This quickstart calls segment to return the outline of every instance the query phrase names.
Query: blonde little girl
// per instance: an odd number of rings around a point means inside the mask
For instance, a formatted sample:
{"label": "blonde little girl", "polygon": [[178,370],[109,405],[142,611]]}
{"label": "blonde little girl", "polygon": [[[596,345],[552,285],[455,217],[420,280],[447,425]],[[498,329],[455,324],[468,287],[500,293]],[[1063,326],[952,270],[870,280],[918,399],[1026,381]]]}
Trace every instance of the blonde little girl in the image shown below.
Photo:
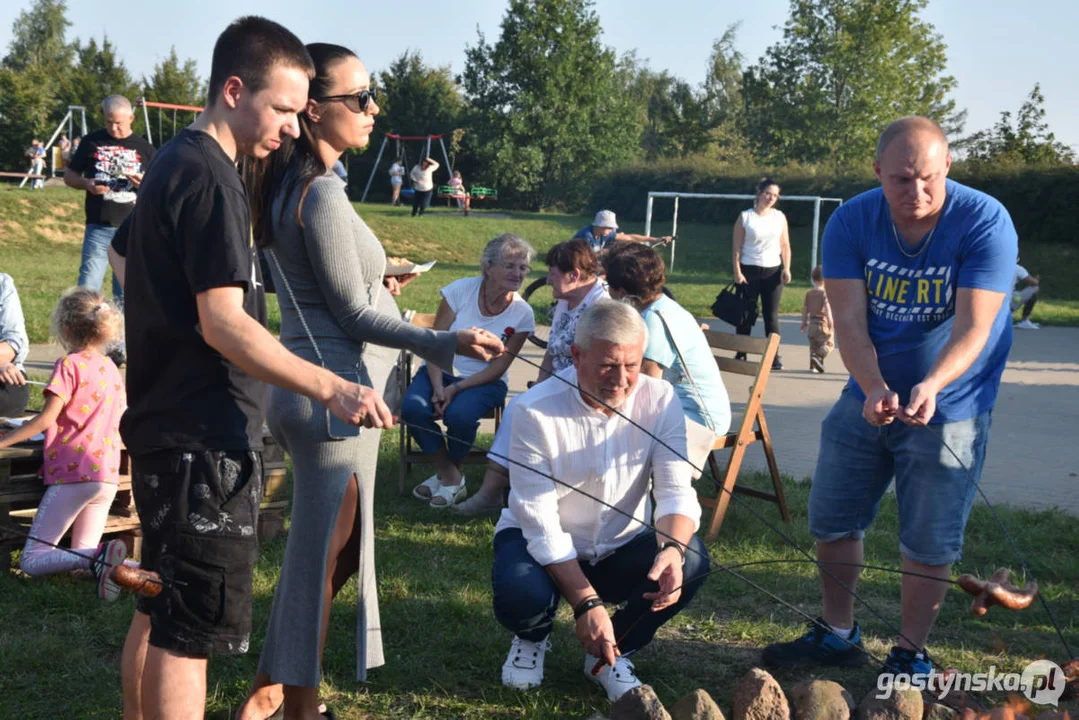
{"label": "blonde little girl", "polygon": [[[122,338],[123,317],[119,310],[107,302],[99,293],[81,287],[65,292],[52,315],[52,332],[69,354],[58,359],[44,393],[44,411],[18,429],[0,439],[0,449],[45,432],[43,475],[47,489],[36,514],[21,560],[21,569],[31,577],[80,569],[93,569],[100,597],[111,602],[119,595],[119,588],[109,577],[109,571],[126,558],[126,546],[119,540],[100,542],[119,479],[120,449],[119,421],[126,407],[126,394],[121,373],[105,353]],[[44,543],[58,544],[71,528],[71,552],[51,547]]]}

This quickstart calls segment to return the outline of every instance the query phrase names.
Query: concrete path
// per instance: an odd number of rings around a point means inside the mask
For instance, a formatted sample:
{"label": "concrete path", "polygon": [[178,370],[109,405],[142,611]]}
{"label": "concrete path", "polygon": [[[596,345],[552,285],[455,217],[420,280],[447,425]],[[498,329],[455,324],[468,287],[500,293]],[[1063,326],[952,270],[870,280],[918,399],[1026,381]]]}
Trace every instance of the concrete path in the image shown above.
{"label": "concrete path", "polygon": [[[1034,509],[1057,507],[1079,516],[1079,328],[1045,328],[1035,331],[1015,330],[1015,339],[994,413],[992,433],[981,485],[992,502]],[[797,316],[781,317],[782,354],[787,370],[772,375],[763,401],[781,472],[800,480],[812,476],[819,444],[819,424],[847,381],[837,351],[828,360],[826,374],[816,376],[808,371],[808,345],[799,331]],[[751,378],[728,375],[724,377],[732,401],[734,417],[740,419]],[[27,370],[48,373],[60,350],[56,346],[34,345]],[[538,371],[519,359],[510,368],[510,394],[522,392]],[[749,449],[743,468],[765,470],[764,453],[758,448]],[[524,355],[538,364],[543,352],[526,342]],[[721,331],[731,328],[717,320],[705,319]]]}

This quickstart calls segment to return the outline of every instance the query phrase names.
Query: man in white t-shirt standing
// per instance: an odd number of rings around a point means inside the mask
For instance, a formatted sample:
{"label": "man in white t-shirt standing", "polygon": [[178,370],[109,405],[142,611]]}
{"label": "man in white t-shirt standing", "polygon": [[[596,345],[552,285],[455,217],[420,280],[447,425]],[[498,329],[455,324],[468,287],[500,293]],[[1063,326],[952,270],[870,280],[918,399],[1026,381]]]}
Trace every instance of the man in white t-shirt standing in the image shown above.
{"label": "man in white t-shirt standing", "polygon": [[[601,686],[612,701],[639,684],[628,656],[650,642],[658,629],[687,606],[703,583],[710,566],[706,546],[695,535],[701,512],[685,459],[686,439],[683,412],[670,384],[640,373],[648,331],[642,318],[630,305],[599,299],[581,315],[572,349],[579,387],[554,380],[542,383],[522,397],[513,411],[509,502],[496,527],[492,576],[494,613],[498,621],[515,635],[502,670],[502,684],[521,690],[542,683],[545,654],[561,597],[573,608],[577,638],[584,650],[584,675]],[[623,605],[611,617],[605,605]],[[653,431],[654,439],[626,419]]]}
{"label": "man in white t-shirt standing", "polygon": [[1022,287],[1013,291],[1011,303],[1011,309],[1013,313],[1022,306],[1021,319],[1012,326],[1021,329],[1039,329],[1040,325],[1029,319],[1038,298],[1040,278],[1029,273],[1025,267],[1017,263],[1015,270],[1014,285]]}

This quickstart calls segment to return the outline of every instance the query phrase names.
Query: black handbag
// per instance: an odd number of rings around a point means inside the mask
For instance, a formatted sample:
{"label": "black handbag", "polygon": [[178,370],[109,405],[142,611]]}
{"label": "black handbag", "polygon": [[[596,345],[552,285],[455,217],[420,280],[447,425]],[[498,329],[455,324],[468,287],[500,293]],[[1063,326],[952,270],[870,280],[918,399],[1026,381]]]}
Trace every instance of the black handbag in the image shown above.
{"label": "black handbag", "polygon": [[756,303],[750,303],[745,292],[745,286],[741,285],[730,284],[721,290],[717,296],[711,308],[713,315],[718,318],[737,328],[737,327],[754,324],[757,318],[757,312]]}

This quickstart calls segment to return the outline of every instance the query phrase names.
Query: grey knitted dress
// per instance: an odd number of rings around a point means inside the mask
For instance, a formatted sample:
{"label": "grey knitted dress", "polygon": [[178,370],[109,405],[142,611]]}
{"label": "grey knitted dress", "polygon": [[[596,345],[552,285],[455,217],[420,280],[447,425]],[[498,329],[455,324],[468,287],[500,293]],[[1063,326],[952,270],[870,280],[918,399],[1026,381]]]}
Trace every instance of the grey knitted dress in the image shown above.
{"label": "grey knitted dress", "polygon": [[[359,437],[336,441],[329,440],[325,408],[303,396],[274,387],[267,412],[269,430],[291,456],[293,467],[293,505],[284,561],[258,669],[276,683],[316,688],[320,681],[319,644],[327,552],[340,506],[351,475],[357,475],[362,528],[357,627],[357,679],[366,680],[367,669],[384,664],[375,580],[373,498],[380,431],[362,429]],[[362,382],[382,392],[397,353],[385,348],[406,348],[443,367],[451,366],[456,345],[455,334],[421,329],[402,322],[393,299],[382,286],[386,255],[380,243],[348,202],[341,180],[329,172],[313,181],[302,206],[303,231],[295,220],[299,190],[275,199],[272,212],[274,242],[271,246],[329,369],[336,371],[359,370]],[[269,262],[282,314],[281,341],[294,353],[317,364],[318,360],[273,260]]]}

